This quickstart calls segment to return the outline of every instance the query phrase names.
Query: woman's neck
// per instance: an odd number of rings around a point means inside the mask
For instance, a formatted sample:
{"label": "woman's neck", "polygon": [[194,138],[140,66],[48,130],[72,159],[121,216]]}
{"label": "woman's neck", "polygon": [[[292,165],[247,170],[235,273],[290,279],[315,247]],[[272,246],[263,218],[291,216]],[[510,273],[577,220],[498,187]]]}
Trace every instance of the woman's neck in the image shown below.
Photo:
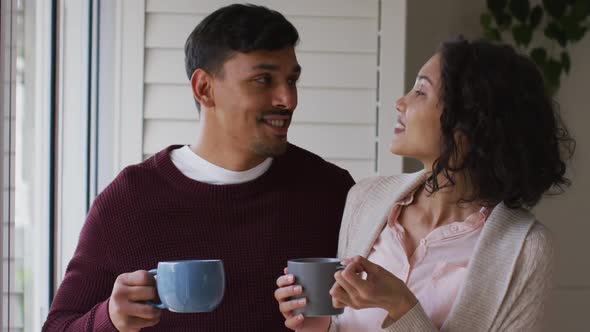
{"label": "woman's neck", "polygon": [[463,221],[470,215],[481,209],[481,205],[477,201],[471,202],[462,202],[461,200],[466,197],[470,197],[471,193],[473,192],[471,184],[466,177],[461,174],[456,174],[454,178],[454,185],[445,186],[448,180],[443,176],[439,174],[438,182],[443,188],[433,193],[428,190],[425,185],[418,189],[414,196],[415,206],[425,218],[420,218],[422,223],[427,227],[431,229],[457,221]]}

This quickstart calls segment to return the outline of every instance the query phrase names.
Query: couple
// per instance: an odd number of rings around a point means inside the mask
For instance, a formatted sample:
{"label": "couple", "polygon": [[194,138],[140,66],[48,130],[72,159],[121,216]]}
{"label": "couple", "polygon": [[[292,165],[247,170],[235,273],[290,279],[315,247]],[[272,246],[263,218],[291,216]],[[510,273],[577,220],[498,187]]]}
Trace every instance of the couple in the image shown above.
{"label": "couple", "polygon": [[[391,146],[392,153],[419,159],[425,166],[420,173],[365,179],[355,185],[349,173],[286,141],[287,132],[297,101],[297,81],[301,72],[294,50],[299,38],[296,29],[279,13],[260,6],[232,5],[220,9],[205,18],[190,35],[185,46],[187,73],[201,118],[199,132],[193,145],[168,147],[142,163],[126,168],[95,200],[83,228],[77,248],[53,302],[43,331],[257,331],[382,331],[530,331],[538,328],[546,295],[551,286],[552,246],[550,234],[529,211],[546,191],[567,185],[564,162],[572,142],[557,116],[536,65],[509,47],[459,39],[444,43],[419,72],[413,89],[395,103],[399,121],[391,126],[395,133]],[[160,261],[221,258],[226,268],[227,286],[223,303],[212,313],[176,314],[144,303],[157,298],[154,279],[147,271]],[[306,303],[289,299],[301,291],[289,273],[279,276],[289,258],[338,255],[347,267],[336,274],[336,282],[330,291],[335,307],[347,307],[340,317],[305,317],[291,313]]]}

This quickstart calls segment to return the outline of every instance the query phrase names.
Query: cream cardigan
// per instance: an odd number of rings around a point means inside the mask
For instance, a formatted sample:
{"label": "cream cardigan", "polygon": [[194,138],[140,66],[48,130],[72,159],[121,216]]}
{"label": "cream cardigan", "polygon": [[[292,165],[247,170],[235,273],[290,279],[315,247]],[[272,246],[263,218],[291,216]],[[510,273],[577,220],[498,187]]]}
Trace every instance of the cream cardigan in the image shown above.
{"label": "cream cardigan", "polygon": [[[511,209],[501,203],[493,209],[484,226],[469,265],[465,283],[460,291],[441,331],[539,331],[542,327],[544,306],[552,288],[553,244],[551,235],[547,229],[537,221],[531,213],[522,209]],[[392,203],[406,197],[409,193],[422,184],[425,178],[424,172],[386,177],[375,177],[363,180],[354,186],[348,195],[339,237],[338,257],[345,258],[360,255],[367,257],[375,241],[385,225],[388,212]],[[383,331],[393,332],[424,331],[437,331],[419,303],[415,307],[394,323],[386,327]],[[334,315],[329,332],[338,332],[338,318]]]}

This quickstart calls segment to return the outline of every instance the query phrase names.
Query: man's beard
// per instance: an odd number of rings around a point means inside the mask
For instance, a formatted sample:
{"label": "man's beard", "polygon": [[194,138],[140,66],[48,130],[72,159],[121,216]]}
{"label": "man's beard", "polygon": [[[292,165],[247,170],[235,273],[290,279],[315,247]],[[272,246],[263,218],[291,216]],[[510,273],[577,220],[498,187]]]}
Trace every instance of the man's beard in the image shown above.
{"label": "man's beard", "polygon": [[266,141],[262,138],[258,137],[252,144],[251,149],[257,154],[261,156],[266,158],[271,157],[276,157],[281,155],[285,153],[287,149],[288,143],[286,140],[281,142],[273,143]]}

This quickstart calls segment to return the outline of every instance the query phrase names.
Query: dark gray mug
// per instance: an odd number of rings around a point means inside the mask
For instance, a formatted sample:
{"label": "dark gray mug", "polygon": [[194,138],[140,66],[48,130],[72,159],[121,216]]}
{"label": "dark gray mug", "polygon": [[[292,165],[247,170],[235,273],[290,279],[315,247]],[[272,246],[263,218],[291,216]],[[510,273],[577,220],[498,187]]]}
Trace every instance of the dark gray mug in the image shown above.
{"label": "dark gray mug", "polygon": [[329,292],[335,282],[334,276],[335,272],[345,268],[340,264],[341,260],[337,258],[302,258],[298,259],[293,259],[288,261],[288,273],[295,276],[295,284],[301,285],[303,290],[301,294],[292,298],[295,299],[303,297],[307,298],[307,302],[306,306],[300,309],[294,310],[295,314],[303,313],[307,317],[338,315],[343,313],[344,308],[334,308],[332,305],[332,298]]}

